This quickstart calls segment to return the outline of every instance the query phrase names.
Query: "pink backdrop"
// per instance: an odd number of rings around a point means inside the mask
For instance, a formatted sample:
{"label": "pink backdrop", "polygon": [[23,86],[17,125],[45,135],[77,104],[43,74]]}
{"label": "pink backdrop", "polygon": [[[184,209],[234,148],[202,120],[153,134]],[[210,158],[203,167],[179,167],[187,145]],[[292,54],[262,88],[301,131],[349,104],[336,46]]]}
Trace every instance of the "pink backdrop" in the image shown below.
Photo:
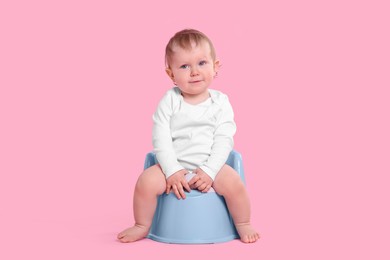
{"label": "pink backdrop", "polygon": [[[135,256],[177,259],[215,259],[256,255],[256,259],[389,259],[388,236],[390,232],[389,219],[390,130],[389,73],[390,69],[389,6],[387,1],[212,1],[208,0],[188,1],[23,1],[0,2],[0,132],[1,259],[131,259]],[[151,150],[151,117],[159,99],[172,84],[164,72],[164,47],[169,38],[177,31],[186,27],[196,28],[208,34],[214,43],[223,66],[213,87],[228,93],[235,110],[238,129],[235,148],[243,154],[248,189],[252,200],[253,223],[262,234],[261,241],[252,245],[245,245],[237,241],[214,245],[171,245],[145,240],[132,244],[120,244],[115,239],[115,234],[132,223],[132,193],[136,179],[142,168],[145,154]]]}

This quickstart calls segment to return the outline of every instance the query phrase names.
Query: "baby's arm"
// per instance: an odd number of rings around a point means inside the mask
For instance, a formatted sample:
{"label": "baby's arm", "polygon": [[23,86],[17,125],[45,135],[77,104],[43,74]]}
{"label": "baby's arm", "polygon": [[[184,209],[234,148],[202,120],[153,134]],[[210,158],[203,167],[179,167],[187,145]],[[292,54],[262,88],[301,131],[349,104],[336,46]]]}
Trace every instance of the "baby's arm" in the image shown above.
{"label": "baby's arm", "polygon": [[173,113],[173,108],[175,101],[174,96],[172,91],[168,91],[164,97],[161,100],[153,116],[153,144],[157,159],[161,167],[163,172],[166,176],[168,178],[175,173],[179,171],[184,169],[178,161],[176,154],[173,147],[172,140],[170,125],[170,121]]}
{"label": "baby's arm", "polygon": [[208,159],[200,168],[201,169],[210,176],[213,181],[220,170],[225,164],[232,149],[234,144],[233,137],[236,131],[236,125],[234,121],[234,113],[230,103],[227,96],[223,95],[221,102],[221,111],[218,115],[217,121],[217,125],[216,129],[214,133],[214,138],[212,147],[210,155]]}

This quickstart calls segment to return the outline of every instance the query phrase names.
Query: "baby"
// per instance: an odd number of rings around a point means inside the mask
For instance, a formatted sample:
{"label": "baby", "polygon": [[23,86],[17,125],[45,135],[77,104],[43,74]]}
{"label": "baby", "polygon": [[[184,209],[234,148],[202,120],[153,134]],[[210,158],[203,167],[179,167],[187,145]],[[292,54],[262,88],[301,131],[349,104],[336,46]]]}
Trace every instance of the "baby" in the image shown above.
{"label": "baby", "polygon": [[[139,177],[135,187],[133,204],[135,225],[118,234],[118,239],[122,242],[132,242],[147,237],[157,205],[157,197],[165,192],[173,192],[178,199],[186,199],[185,189],[189,193],[193,188],[203,192],[208,192],[211,188],[224,197],[241,240],[245,243],[251,243],[259,240],[259,235],[250,224],[250,204],[248,195],[244,185],[236,171],[225,163],[233,147],[233,137],[236,131],[233,110],[226,95],[218,91],[209,88],[217,74],[220,64],[216,57],[215,51],[212,43],[207,36],[197,30],[187,29],[176,33],[170,40],[166,47],[166,72],[176,86],[167,92],[160,102],[156,111],[153,116],[153,146],[159,164],[152,166],[144,171]],[[190,171],[194,173],[194,177],[187,182],[185,177]]]}

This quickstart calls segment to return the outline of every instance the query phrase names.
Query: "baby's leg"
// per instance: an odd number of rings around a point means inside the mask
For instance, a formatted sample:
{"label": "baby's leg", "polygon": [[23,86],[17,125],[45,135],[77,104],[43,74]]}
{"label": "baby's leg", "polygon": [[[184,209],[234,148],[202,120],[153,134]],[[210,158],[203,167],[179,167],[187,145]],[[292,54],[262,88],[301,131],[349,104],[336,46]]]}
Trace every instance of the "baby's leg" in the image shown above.
{"label": "baby's leg", "polygon": [[157,197],[165,191],[166,187],[166,179],[159,165],[154,165],[144,171],[139,177],[135,187],[133,202],[133,207],[135,223],[134,225],[118,234],[118,239],[122,242],[133,242],[146,237],[149,231],[157,204]]}
{"label": "baby's leg", "polygon": [[250,243],[254,242],[260,238],[259,234],[254,230],[250,223],[250,203],[248,195],[244,185],[236,171],[228,165],[224,165],[217,175],[214,181],[213,186],[216,192],[224,197],[238,232],[241,240],[245,243]]}

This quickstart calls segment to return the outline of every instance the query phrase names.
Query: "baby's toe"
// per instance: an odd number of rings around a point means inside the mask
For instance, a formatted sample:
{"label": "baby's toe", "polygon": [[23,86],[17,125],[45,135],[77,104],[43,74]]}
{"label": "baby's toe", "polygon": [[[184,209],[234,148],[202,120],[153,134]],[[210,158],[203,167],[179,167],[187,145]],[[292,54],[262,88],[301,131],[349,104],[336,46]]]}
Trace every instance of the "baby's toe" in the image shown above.
{"label": "baby's toe", "polygon": [[245,243],[249,243],[250,242],[249,238],[250,237],[246,235],[242,237],[241,236],[241,241]]}
{"label": "baby's toe", "polygon": [[255,240],[257,240],[255,235],[252,235],[250,241],[252,243],[257,241]]}

